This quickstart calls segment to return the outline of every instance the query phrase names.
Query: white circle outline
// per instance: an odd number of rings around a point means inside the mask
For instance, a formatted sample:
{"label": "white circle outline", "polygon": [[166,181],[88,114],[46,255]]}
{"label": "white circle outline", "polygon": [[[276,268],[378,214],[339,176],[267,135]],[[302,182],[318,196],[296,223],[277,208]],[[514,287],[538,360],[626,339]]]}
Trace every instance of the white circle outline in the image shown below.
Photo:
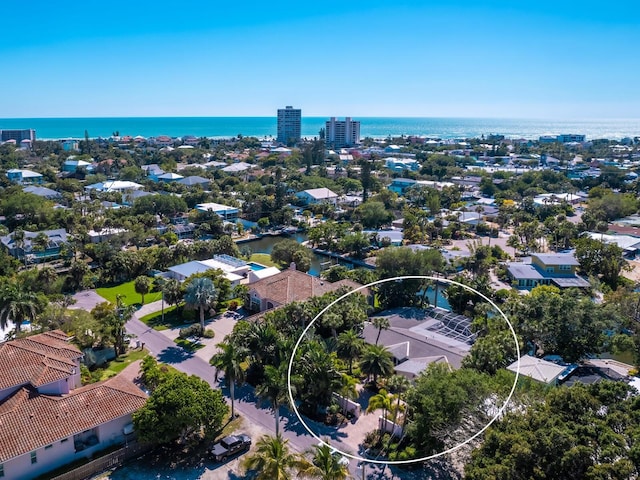
{"label": "white circle outline", "polygon": [[[516,333],[511,323],[503,311],[490,299],[480,292],[464,284],[445,278],[429,276],[411,275],[407,276],[400,276],[383,279],[361,286],[344,294],[320,311],[302,332],[293,349],[287,370],[287,384],[289,400],[295,414],[307,431],[322,444],[330,447],[344,456],[360,462],[376,464],[393,465],[409,464],[427,461],[452,452],[464,446],[479,436],[487,429],[501,416],[511,399],[517,385],[520,371],[520,350]],[[391,281],[406,280],[410,279],[424,279],[444,282],[462,287],[472,291],[491,304],[502,316],[506,322],[512,334],[516,346],[517,360],[515,379],[508,396],[502,406],[490,421],[480,430],[464,441],[446,450],[419,459],[388,461],[368,459],[342,451],[335,447],[330,445],[317,435],[306,423],[297,409],[293,395],[291,383],[291,374],[296,352],[307,333],[316,321],[331,307],[348,296],[366,288]]]}

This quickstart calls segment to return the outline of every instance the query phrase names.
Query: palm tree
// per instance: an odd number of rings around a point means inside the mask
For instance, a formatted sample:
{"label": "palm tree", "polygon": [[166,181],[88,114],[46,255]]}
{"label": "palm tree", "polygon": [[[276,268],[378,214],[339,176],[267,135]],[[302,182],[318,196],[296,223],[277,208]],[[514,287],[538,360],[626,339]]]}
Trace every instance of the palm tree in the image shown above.
{"label": "palm tree", "polygon": [[393,373],[394,367],[391,354],[385,346],[375,345],[368,345],[365,348],[361,358],[360,367],[363,373],[367,374],[368,377],[373,376],[373,383],[377,385],[377,379],[379,375],[384,376],[388,376]]}
{"label": "palm tree", "polygon": [[245,457],[240,464],[245,471],[256,471],[255,480],[291,480],[308,471],[311,468],[312,464],[299,454],[291,453],[288,447],[288,440],[284,439],[280,436],[271,436],[265,435],[258,440],[254,453]]}
{"label": "palm tree", "polygon": [[378,332],[375,343],[377,346],[379,339],[382,329],[386,330],[390,327],[390,323],[388,318],[386,317],[377,317],[372,319],[372,323],[374,327],[378,328]]}
{"label": "palm tree", "polygon": [[323,443],[315,446],[311,452],[313,456],[311,468],[305,472],[308,477],[323,480],[345,480],[349,478],[348,462],[341,461],[343,457],[332,449],[329,445]]}
{"label": "palm tree", "polygon": [[54,283],[57,279],[58,275],[54,268],[50,266],[45,266],[39,270],[38,275],[38,279],[42,286],[44,291],[48,293],[50,292],[52,287]]}
{"label": "palm tree", "polygon": [[178,280],[174,279],[170,279],[164,282],[161,288],[165,301],[170,305],[178,305],[181,301],[183,297],[182,285]]}
{"label": "palm tree", "polygon": [[17,258],[24,257],[25,239],[26,241],[25,232],[20,227],[14,231],[12,236],[16,251],[17,255]]}
{"label": "palm tree", "polygon": [[347,360],[349,363],[349,375],[351,375],[353,362],[361,353],[364,347],[364,340],[360,338],[354,330],[347,330],[339,334],[337,341],[337,352],[340,357]]}
{"label": "palm tree", "polygon": [[[371,413],[379,409],[383,409],[383,414],[382,416],[385,421],[387,418],[387,412],[391,411],[392,405],[392,401],[393,397],[385,389],[381,389],[378,394],[371,396],[365,413]],[[384,429],[384,422],[380,422],[381,433]]]}
{"label": "palm tree", "polygon": [[42,305],[36,294],[30,291],[13,284],[8,284],[3,287],[0,293],[0,304],[2,307],[0,310],[0,329],[6,329],[10,322],[14,324],[16,334],[20,332],[20,328],[23,321],[28,320],[33,323],[36,317],[42,310]]}
{"label": "palm tree", "polygon": [[396,405],[394,409],[394,415],[393,420],[395,424],[398,414],[400,410],[400,405],[402,394],[406,392],[411,386],[411,383],[408,378],[402,375],[394,374],[388,379],[387,384],[391,392],[396,395]]}
{"label": "palm tree", "polygon": [[136,278],[134,282],[134,288],[136,292],[141,295],[141,304],[144,305],[144,299],[146,294],[150,291],[152,283],[150,278],[144,275],[141,275]]}
{"label": "palm tree", "polygon": [[235,383],[244,383],[246,376],[242,365],[248,354],[248,350],[243,347],[237,345],[233,342],[226,341],[217,345],[220,351],[212,356],[209,363],[216,367],[216,372],[215,377],[217,382],[218,376],[218,371],[222,369],[225,373],[225,383],[230,387],[231,409],[231,418],[235,418],[234,402],[235,400]]}
{"label": "palm tree", "polygon": [[217,291],[211,279],[204,277],[197,277],[190,281],[186,288],[185,300],[188,307],[199,310],[200,323],[203,332],[205,327],[204,322],[204,313],[206,308],[211,308],[217,297]]}
{"label": "palm tree", "polygon": [[49,244],[49,237],[44,232],[40,232],[32,241],[33,247],[34,250],[44,252],[48,248]]}
{"label": "palm tree", "polygon": [[280,406],[286,403],[288,399],[287,371],[288,367],[288,363],[283,363],[277,368],[271,365],[265,366],[264,379],[256,388],[255,393],[262,400],[268,400],[274,413],[275,419],[275,428],[276,436],[279,436],[280,416]]}
{"label": "palm tree", "polygon": [[337,328],[340,328],[344,323],[342,316],[334,312],[328,312],[323,315],[321,322],[322,326],[331,330],[332,337],[335,339],[337,338]]}

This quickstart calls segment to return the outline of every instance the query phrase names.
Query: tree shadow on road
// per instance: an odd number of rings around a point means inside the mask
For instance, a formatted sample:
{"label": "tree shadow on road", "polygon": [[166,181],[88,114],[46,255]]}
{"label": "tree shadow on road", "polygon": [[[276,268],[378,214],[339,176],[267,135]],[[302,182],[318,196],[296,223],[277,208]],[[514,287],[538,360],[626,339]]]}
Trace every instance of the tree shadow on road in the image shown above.
{"label": "tree shadow on road", "polygon": [[194,352],[190,352],[180,347],[176,346],[175,347],[171,346],[164,349],[158,355],[158,360],[163,363],[172,364],[180,363],[194,356]]}

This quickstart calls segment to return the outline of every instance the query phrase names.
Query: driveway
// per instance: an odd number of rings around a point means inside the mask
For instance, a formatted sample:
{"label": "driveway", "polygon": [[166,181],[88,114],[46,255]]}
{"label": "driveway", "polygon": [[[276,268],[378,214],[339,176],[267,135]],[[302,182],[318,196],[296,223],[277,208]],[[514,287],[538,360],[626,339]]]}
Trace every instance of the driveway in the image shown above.
{"label": "driveway", "polygon": [[85,290],[77,293],[73,295],[73,299],[77,302],[69,307],[71,309],[80,309],[90,311],[97,305],[101,303],[108,301],[97,294],[95,290]]}

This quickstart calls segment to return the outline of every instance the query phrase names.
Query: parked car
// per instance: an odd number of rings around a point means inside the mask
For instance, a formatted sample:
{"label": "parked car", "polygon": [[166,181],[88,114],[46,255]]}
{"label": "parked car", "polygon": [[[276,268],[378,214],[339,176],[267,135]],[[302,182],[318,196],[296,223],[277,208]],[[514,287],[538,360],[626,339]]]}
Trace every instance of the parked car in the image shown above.
{"label": "parked car", "polygon": [[236,453],[249,450],[251,443],[251,438],[245,434],[240,434],[236,435],[232,435],[225,437],[215,444],[213,446],[211,450],[214,460],[219,462],[224,461]]}

